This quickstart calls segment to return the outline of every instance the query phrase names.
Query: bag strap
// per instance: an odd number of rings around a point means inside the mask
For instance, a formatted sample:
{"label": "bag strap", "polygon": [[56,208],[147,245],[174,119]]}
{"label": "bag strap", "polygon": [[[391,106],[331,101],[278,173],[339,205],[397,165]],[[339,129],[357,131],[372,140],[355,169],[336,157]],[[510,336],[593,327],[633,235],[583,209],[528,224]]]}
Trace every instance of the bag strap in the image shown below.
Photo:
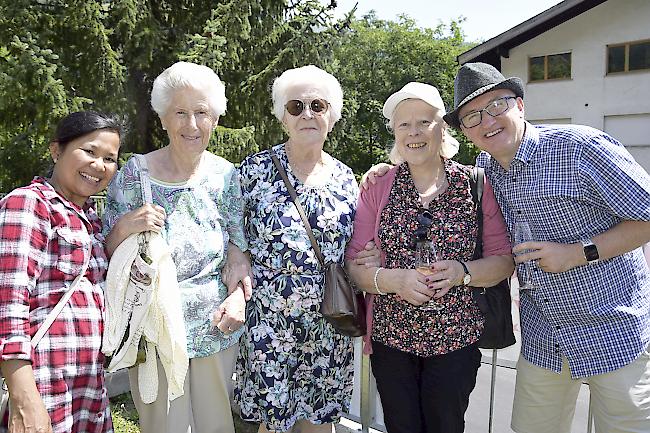
{"label": "bag strap", "polygon": [[325,262],[324,257],[312,231],[312,229],[303,208],[298,200],[296,191],[289,181],[286,172],[282,166],[276,154],[271,151],[271,158],[282,179],[297,210],[305,227],[315,253],[322,267],[325,268]]}
{"label": "bag strap", "polygon": [[153,204],[151,186],[148,167],[145,156],[140,154],[134,155],[139,169],[141,185],[141,189],[143,204]]}
{"label": "bag strap", "polygon": [[484,186],[484,180],[485,176],[484,169],[474,166],[470,178],[470,186],[472,198],[477,207],[477,222],[478,228],[476,245],[473,257],[475,260],[482,257],[483,216],[482,207],[482,198]]}
{"label": "bag strap", "polygon": [[84,263],[80,273],[72,283],[66,292],[48,315],[31,340],[32,347],[34,348],[38,345],[42,338],[49,329],[53,323],[67,303],[81,280],[84,276],[87,270],[92,252],[92,243],[87,260]]}

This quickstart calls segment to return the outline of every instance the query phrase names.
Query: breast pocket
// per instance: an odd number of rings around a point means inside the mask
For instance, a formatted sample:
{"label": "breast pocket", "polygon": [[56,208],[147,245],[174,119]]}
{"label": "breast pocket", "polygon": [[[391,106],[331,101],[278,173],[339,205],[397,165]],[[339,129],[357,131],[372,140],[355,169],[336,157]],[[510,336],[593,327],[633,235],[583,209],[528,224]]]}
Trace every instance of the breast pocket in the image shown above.
{"label": "breast pocket", "polygon": [[74,231],[66,227],[58,227],[56,231],[59,250],[58,254],[56,267],[65,274],[75,277],[80,273],[86,257],[89,253],[90,239],[88,235],[81,231]]}

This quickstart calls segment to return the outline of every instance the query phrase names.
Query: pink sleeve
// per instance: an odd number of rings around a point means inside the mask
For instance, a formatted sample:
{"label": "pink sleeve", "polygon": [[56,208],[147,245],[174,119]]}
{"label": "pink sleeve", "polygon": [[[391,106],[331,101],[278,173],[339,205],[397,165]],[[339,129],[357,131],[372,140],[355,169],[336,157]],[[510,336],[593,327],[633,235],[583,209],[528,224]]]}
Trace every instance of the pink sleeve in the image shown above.
{"label": "pink sleeve", "polygon": [[354,259],[359,251],[363,250],[367,242],[374,240],[375,232],[375,223],[379,206],[380,197],[378,185],[374,185],[368,189],[361,188],[353,225],[353,236],[347,244],[345,258],[348,260]]}
{"label": "pink sleeve", "polygon": [[482,235],[483,247],[483,256],[504,255],[510,255],[512,254],[510,241],[504,219],[495,197],[494,192],[486,176],[485,180],[482,199],[483,221],[483,231]]}

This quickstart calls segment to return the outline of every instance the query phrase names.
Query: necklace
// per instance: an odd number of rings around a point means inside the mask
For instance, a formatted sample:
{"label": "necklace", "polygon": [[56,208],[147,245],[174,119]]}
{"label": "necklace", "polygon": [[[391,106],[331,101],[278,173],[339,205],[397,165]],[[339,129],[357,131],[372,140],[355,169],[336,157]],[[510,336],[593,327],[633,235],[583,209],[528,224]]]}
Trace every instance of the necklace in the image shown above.
{"label": "necklace", "polygon": [[316,162],[311,170],[305,170],[301,169],[299,165],[295,163],[296,159],[290,147],[285,143],[285,153],[286,151],[288,161],[291,167],[292,171],[300,175],[307,177],[311,175],[317,174],[327,167],[326,163],[324,162],[322,150],[319,160]]}

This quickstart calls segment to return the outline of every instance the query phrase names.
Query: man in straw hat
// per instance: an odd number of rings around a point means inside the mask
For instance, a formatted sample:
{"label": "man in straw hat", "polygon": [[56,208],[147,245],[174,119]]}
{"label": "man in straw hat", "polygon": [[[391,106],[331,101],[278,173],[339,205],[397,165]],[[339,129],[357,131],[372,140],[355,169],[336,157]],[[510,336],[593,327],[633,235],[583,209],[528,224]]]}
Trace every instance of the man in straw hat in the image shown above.
{"label": "man in straw hat", "polygon": [[468,63],[461,67],[455,79],[454,110],[443,117],[448,124],[459,129],[482,151],[476,164],[484,167],[514,241],[516,224],[528,223],[532,238],[513,247],[522,285],[527,267],[530,290],[521,290],[520,309],[522,332],[522,350],[518,365],[511,427],[517,432],[570,432],[576,399],[583,380],[589,383],[597,432],[650,432],[650,273],[640,247],[650,240],[650,177],[617,140],[594,128],[574,125],[533,125],[524,120],[524,85],[518,77],[506,78],[492,66],[482,63]]}

